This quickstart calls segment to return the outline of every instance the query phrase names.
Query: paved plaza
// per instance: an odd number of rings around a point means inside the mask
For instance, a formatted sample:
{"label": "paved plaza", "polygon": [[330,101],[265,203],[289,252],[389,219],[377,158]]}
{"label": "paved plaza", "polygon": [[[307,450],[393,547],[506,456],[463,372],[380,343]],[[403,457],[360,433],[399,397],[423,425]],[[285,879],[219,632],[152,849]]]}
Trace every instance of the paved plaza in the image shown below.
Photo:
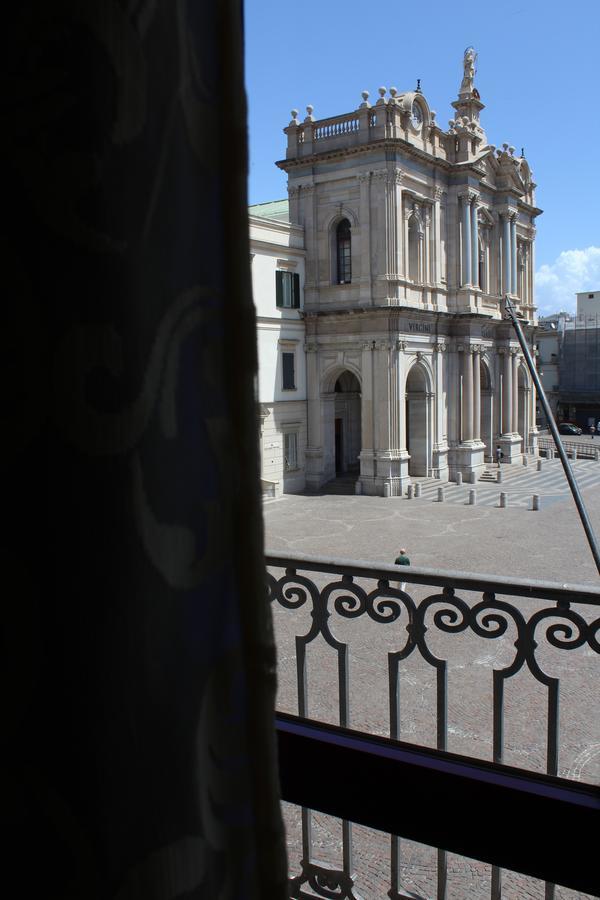
{"label": "paved plaza", "polygon": [[[503,472],[503,484],[446,485],[446,501],[437,503],[438,482],[423,481],[420,499],[369,497],[323,492],[316,496],[288,496],[264,503],[266,546],[272,553],[298,552],[348,560],[392,563],[400,547],[405,547],[413,565],[435,569],[598,585],[598,575],[559,461],[544,461],[540,473],[535,464]],[[435,647],[437,655],[448,660],[448,750],[491,759],[491,685],[493,669],[506,666],[514,650],[515,635],[508,630],[506,637],[493,641],[458,635],[442,635]],[[600,784],[600,661],[588,646],[546,657],[551,675],[560,678],[561,713],[559,775]],[[350,648],[351,725],[380,734],[388,734],[387,653],[395,648],[390,629],[363,619],[347,622],[331,616],[332,632]],[[505,729],[505,760],[508,764],[544,771],[546,690],[525,671],[507,682]],[[412,655],[402,671],[402,738],[426,746],[435,746],[435,670]],[[353,828],[357,894],[366,899],[385,898],[389,889],[389,838],[366,828]],[[310,621],[308,610],[291,613],[278,607],[274,613],[279,659],[279,708],[297,712],[295,634],[307,633]],[[331,651],[317,641],[309,647],[309,716],[337,722],[337,674]],[[422,898],[436,896],[436,855],[434,850],[403,840],[400,864],[403,888]],[[485,864],[448,855],[448,898],[489,898],[491,871]],[[338,866],[341,852],[341,827],[334,819],[317,813],[313,817],[313,856],[315,860]],[[593,526],[600,535],[600,462],[581,460],[573,464]],[[503,874],[502,898],[544,898],[543,883],[509,872]],[[296,873],[302,853],[299,810],[285,805],[291,873]],[[528,618],[541,601],[515,600]],[[408,584],[408,592],[418,601],[433,591]],[[559,887],[555,897],[565,900],[585,896]],[[499,490],[508,493],[509,508],[498,508]],[[541,510],[530,510],[532,493],[540,496]],[[468,492],[475,486],[478,505],[468,506]]]}

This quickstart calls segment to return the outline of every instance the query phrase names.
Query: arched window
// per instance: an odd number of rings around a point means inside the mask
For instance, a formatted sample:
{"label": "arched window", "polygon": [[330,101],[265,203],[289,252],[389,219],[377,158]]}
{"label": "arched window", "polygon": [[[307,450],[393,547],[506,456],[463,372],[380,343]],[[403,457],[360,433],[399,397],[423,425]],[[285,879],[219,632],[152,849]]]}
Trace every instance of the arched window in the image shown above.
{"label": "arched window", "polygon": [[351,227],[348,219],[342,219],[337,226],[336,233],[337,273],[337,283],[342,284],[351,283],[352,278],[351,257]]}

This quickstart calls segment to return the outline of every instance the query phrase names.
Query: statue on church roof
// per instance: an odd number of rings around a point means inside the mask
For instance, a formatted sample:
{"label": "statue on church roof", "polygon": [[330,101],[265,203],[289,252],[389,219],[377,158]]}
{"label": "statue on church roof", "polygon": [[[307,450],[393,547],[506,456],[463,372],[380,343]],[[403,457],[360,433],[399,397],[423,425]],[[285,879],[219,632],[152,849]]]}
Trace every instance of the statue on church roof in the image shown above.
{"label": "statue on church roof", "polygon": [[463,62],[464,72],[463,78],[461,83],[459,95],[471,94],[474,89],[475,66],[477,58],[477,54],[474,48],[470,46],[465,49]]}

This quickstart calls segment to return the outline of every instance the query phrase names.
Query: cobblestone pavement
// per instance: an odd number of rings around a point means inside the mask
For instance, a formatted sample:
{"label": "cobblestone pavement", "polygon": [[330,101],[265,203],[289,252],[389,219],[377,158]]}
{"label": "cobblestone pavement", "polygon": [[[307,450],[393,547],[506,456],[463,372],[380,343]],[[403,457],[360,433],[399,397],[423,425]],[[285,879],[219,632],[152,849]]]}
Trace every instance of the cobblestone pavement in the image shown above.
{"label": "cobblestone pavement", "polygon": [[[393,562],[400,546],[405,546],[412,563],[419,566],[567,582],[599,584],[595,565],[558,462],[547,462],[539,473],[530,467],[510,474],[501,488],[516,500],[508,509],[499,509],[492,501],[500,486],[477,484],[478,498],[482,487],[482,504],[467,506],[463,501],[437,503],[425,485],[420,499],[343,496],[288,496],[265,504],[266,546],[273,552],[293,551],[375,562]],[[491,759],[491,684],[493,668],[505,665],[514,641],[514,633],[492,642],[463,635],[440,635],[435,654],[448,659],[448,696],[449,751]],[[551,674],[561,679],[560,775],[597,784],[600,780],[600,683],[598,657],[587,647],[542,657]],[[384,628],[364,619],[341,621],[332,616],[332,631],[350,647],[351,725],[374,733],[389,734],[387,687],[387,652],[397,648]],[[507,683],[505,744],[507,764],[544,771],[546,694],[542,685],[521,672]],[[430,666],[411,657],[402,671],[402,738],[428,747],[435,744],[435,672]],[[390,889],[390,837],[356,825],[352,828],[357,895],[367,900],[383,900]],[[295,634],[306,633],[310,619],[307,609],[291,613],[278,608],[274,612],[279,658],[279,709],[297,711]],[[337,722],[337,669],[330,649],[318,641],[309,646],[309,714],[316,719]],[[435,850],[403,840],[401,856],[401,887],[419,897],[436,897],[437,858]],[[491,866],[448,854],[448,898],[490,898]],[[341,825],[330,817],[313,813],[313,859],[339,867],[341,856]],[[600,535],[600,465],[577,460],[575,469],[593,526]],[[516,873],[503,872],[502,895],[505,900],[544,899],[544,884]],[[290,873],[297,873],[302,852],[299,809],[285,804]],[[534,512],[516,501],[518,492],[525,498],[533,488],[543,498],[541,511]],[[556,900],[571,900],[588,896],[558,887]],[[428,594],[427,588],[407,586],[417,601]],[[523,601],[521,605],[529,616],[538,601]],[[491,488],[489,505],[483,496]],[[437,495],[438,482],[430,488]]]}

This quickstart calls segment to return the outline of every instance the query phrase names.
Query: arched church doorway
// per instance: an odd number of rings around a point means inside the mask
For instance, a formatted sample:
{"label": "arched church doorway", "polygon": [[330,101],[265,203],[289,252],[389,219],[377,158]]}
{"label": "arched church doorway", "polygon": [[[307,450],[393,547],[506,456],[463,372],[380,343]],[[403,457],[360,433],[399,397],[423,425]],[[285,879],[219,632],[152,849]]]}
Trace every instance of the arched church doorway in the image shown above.
{"label": "arched church doorway", "polygon": [[494,459],[494,438],[493,427],[494,420],[493,405],[494,399],[490,371],[486,363],[481,359],[480,366],[480,395],[481,399],[480,406],[481,411],[480,430],[480,437],[485,446],[484,457],[487,462],[492,462]]}
{"label": "arched church doorway", "polygon": [[410,368],[406,383],[406,446],[410,455],[408,472],[412,476],[429,476],[431,469],[431,450],[432,444],[430,416],[430,392],[428,388],[428,380],[426,371],[421,364],[417,363]]}
{"label": "arched church doorway", "polygon": [[361,448],[361,392],[359,380],[352,372],[346,370],[340,374],[335,383],[334,390],[334,409],[333,436],[335,471],[336,476],[348,473],[359,473],[359,456]]}

